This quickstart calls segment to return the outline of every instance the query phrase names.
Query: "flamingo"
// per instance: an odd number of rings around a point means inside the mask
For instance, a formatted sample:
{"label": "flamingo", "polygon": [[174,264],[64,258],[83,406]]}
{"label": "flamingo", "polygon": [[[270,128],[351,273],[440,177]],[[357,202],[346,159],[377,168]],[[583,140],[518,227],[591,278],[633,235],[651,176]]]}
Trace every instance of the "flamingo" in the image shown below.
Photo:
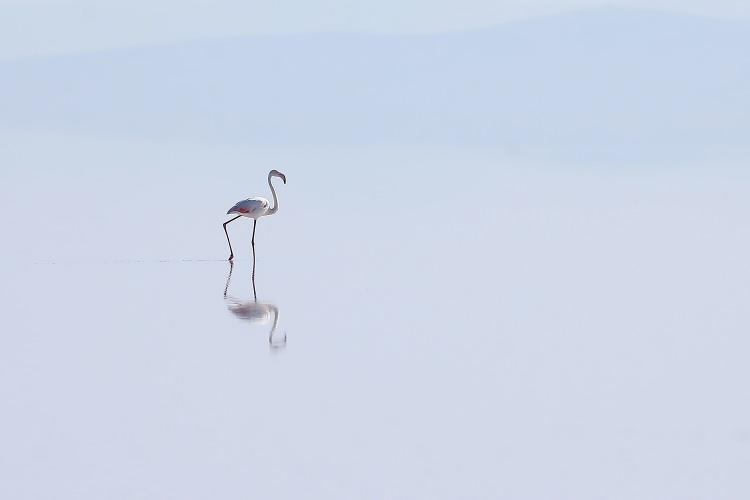
{"label": "flamingo", "polygon": [[223,224],[230,250],[229,262],[233,260],[233,252],[226,225],[242,216],[254,219],[252,239],[253,261],[253,280],[255,276],[255,251],[254,240],[257,220],[261,217],[275,214],[278,210],[278,202],[277,195],[272,182],[272,177],[279,177],[286,185],[286,176],[282,173],[274,169],[269,172],[268,177],[268,183],[272,193],[274,205],[271,208],[269,202],[266,198],[258,197],[249,198],[236,203],[233,207],[228,210],[227,214],[239,214]]}

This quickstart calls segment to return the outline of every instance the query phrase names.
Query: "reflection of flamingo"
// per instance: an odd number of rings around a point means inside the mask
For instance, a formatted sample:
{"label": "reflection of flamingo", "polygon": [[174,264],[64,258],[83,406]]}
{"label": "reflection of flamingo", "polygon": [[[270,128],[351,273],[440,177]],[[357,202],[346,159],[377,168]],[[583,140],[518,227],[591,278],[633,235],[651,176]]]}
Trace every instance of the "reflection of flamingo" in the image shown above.
{"label": "reflection of flamingo", "polygon": [[224,298],[230,312],[240,319],[245,320],[253,324],[272,324],[268,339],[271,348],[278,348],[285,347],[286,343],[286,333],[280,334],[276,334],[279,318],[279,310],[276,305],[268,303],[258,303],[254,279],[252,280],[254,297],[253,301],[243,301],[228,295],[227,293],[233,269],[233,262],[229,260],[230,268],[224,292]]}
{"label": "reflection of flamingo", "polygon": [[229,209],[228,214],[239,214],[223,224],[230,250],[229,260],[233,260],[233,252],[226,225],[242,216],[254,219],[252,240],[253,260],[253,278],[255,274],[255,254],[254,237],[258,218],[276,213],[279,205],[276,193],[271,181],[273,177],[279,177],[286,185],[286,176],[282,173],[275,170],[271,170],[268,175],[268,182],[273,196],[274,206],[270,208],[270,204],[267,199],[260,197],[255,197],[246,199],[239,202]]}

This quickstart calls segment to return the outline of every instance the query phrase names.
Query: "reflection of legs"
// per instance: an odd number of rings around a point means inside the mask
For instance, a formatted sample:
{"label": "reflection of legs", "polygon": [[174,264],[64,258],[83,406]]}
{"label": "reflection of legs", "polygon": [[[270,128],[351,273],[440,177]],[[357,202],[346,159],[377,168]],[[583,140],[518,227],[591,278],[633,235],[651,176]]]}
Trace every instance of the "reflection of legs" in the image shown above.
{"label": "reflection of legs", "polygon": [[226,300],[228,288],[230,282],[233,269],[233,261],[229,259],[229,265],[230,265],[227,279],[224,291],[224,297]]}
{"label": "reflection of legs", "polygon": [[252,237],[251,244],[252,245],[253,261],[252,276],[253,284],[254,286],[255,274],[256,260],[255,251],[255,247],[254,240],[256,227],[257,223],[257,219],[254,220],[254,221]]}
{"label": "reflection of legs", "polygon": [[233,258],[233,252],[230,240],[228,235],[227,228],[226,229],[227,224],[241,217],[239,214],[238,216],[224,223],[223,226],[230,250],[230,255],[228,260],[231,261]]}

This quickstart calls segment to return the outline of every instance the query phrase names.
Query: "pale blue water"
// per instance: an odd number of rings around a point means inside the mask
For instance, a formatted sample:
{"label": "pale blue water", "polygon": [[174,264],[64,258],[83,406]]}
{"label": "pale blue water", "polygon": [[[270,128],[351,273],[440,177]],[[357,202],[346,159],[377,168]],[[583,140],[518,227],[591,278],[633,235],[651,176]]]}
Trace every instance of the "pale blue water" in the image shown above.
{"label": "pale blue water", "polygon": [[[2,262],[0,358],[0,497],[17,499],[410,498],[737,498],[749,490],[745,478],[750,449],[749,339],[750,241],[746,227],[750,181],[741,170],[727,166],[533,166],[488,150],[252,149],[130,142],[108,138],[16,136],[2,144]],[[279,187],[280,213],[258,223],[257,305],[250,285],[249,221],[229,225],[238,259],[225,297],[229,267],[222,225],[227,207],[249,195],[269,196],[264,176],[271,167],[286,172],[290,183]],[[269,342],[273,305],[278,311],[277,335]]]}

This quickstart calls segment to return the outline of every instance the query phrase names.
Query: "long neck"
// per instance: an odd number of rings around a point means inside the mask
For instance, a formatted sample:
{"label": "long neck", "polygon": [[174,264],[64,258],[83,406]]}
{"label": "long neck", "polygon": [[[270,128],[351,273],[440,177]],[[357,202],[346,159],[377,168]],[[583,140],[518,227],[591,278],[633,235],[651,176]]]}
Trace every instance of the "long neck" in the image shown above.
{"label": "long neck", "polygon": [[269,173],[268,179],[268,183],[270,187],[272,193],[273,199],[273,207],[270,208],[267,213],[270,215],[276,213],[278,209],[279,203],[278,205],[278,200],[276,192],[272,183],[272,177]]}

